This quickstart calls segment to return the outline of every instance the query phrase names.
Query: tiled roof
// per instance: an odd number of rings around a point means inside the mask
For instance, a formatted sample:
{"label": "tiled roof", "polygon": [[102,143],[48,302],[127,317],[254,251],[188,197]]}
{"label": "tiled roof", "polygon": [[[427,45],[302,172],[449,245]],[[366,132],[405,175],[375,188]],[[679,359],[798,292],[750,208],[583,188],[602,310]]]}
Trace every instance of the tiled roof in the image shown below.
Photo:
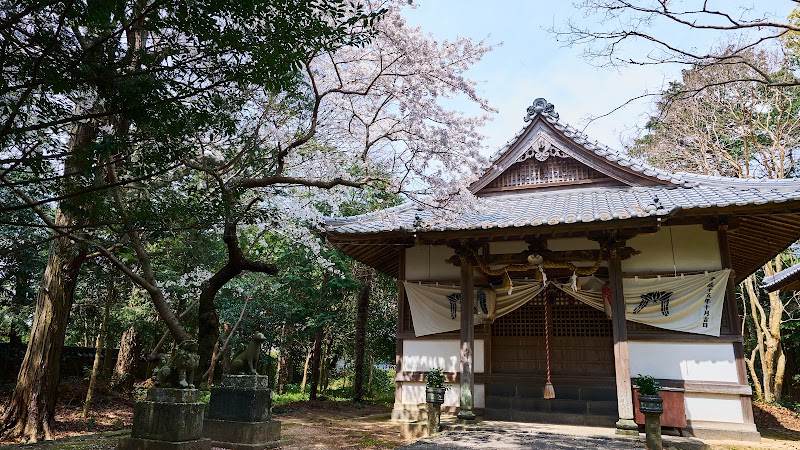
{"label": "tiled roof", "polygon": [[[558,121],[558,116],[544,99],[537,99],[529,110],[525,121],[531,121],[490,158],[491,165],[485,170],[487,174],[504,170],[515,161],[504,161],[503,167],[497,166],[501,157],[511,151],[537,119],[541,118],[581,147],[601,158],[645,176],[665,181],[666,185],[597,187],[565,187],[559,190],[499,195],[478,199],[476,209],[459,214],[457,218],[444,219],[436,216],[436,212],[409,203],[373,213],[353,217],[327,219],[324,225],[325,231],[343,234],[365,234],[398,231],[448,231],[555,225],[564,223],[593,222],[674,215],[679,211],[800,201],[800,180],[743,179],[700,175],[682,172],[672,173],[648,165],[590,139],[580,131]],[[550,110],[543,109],[545,104]]]}
{"label": "tiled roof", "polygon": [[325,229],[330,232],[345,234],[358,234],[397,231],[443,231],[555,225],[565,223],[607,221],[672,215],[679,211],[721,207],[756,205],[800,200],[800,182],[734,180],[690,176],[693,185],[680,187],[662,186],[622,187],[592,187],[481,198],[474,210],[459,215],[457,219],[445,220],[437,219],[434,212],[411,204],[406,204],[371,214],[326,220]]}
{"label": "tiled roof", "polygon": [[769,292],[779,289],[781,287],[792,283],[794,279],[800,278],[800,264],[796,264],[773,275],[763,278],[761,287]]}

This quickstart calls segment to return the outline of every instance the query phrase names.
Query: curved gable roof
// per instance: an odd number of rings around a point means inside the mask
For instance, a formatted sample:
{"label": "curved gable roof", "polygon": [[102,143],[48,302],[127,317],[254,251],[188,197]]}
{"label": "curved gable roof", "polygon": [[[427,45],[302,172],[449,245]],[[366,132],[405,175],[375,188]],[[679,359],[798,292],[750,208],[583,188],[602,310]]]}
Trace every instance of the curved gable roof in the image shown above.
{"label": "curved gable roof", "polygon": [[634,160],[625,155],[588,138],[585,134],[567,124],[560,122],[558,114],[554,112],[553,105],[539,97],[528,110],[528,114],[525,118],[527,125],[522,129],[490,158],[491,164],[484,173],[469,189],[476,194],[517,162],[527,159],[534,152],[540,161],[550,155],[538,151],[540,147],[551,146],[556,148],[561,157],[569,157],[627,186],[680,185],[684,182],[673,174]]}

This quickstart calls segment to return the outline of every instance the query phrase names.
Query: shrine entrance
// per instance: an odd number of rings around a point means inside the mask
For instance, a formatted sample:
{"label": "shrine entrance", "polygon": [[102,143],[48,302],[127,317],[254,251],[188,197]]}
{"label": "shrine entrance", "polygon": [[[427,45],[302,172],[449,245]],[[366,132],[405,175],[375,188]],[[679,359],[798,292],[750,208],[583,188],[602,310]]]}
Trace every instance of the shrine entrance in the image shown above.
{"label": "shrine entrance", "polygon": [[[592,425],[613,425],[617,417],[617,403],[615,381],[612,329],[612,322],[603,312],[589,306],[558,289],[551,289],[546,293],[550,303],[546,306],[544,293],[540,293],[520,308],[496,320],[491,326],[490,376],[487,384],[486,417],[502,420],[559,422]],[[549,308],[549,346],[551,378],[556,394],[556,399],[544,399],[542,394],[547,372],[545,329],[545,307]]]}

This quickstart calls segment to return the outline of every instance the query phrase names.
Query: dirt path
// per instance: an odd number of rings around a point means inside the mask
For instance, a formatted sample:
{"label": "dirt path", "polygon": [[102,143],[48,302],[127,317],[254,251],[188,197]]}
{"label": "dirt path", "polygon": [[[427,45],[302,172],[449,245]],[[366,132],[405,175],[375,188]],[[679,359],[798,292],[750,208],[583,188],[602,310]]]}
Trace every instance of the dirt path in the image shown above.
{"label": "dirt path", "polygon": [[402,439],[397,424],[389,422],[390,407],[375,405],[361,405],[337,402],[305,402],[287,405],[285,412],[275,415],[274,419],[282,421],[282,441],[286,442],[279,449],[288,450],[315,449],[394,449],[410,442]]}

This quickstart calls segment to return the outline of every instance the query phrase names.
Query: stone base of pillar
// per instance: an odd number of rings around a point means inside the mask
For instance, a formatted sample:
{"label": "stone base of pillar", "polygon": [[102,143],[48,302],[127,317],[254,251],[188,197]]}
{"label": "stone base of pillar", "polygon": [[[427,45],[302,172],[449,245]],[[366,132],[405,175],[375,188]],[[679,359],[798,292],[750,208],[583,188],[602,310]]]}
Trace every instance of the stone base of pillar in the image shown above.
{"label": "stone base of pillar", "polygon": [[630,419],[619,419],[616,424],[616,434],[623,435],[639,435],[638,426],[634,420]]}
{"label": "stone base of pillar", "polygon": [[462,410],[457,413],[457,418],[461,420],[469,421],[473,421],[476,420],[477,416],[475,414],[472,410]]}

